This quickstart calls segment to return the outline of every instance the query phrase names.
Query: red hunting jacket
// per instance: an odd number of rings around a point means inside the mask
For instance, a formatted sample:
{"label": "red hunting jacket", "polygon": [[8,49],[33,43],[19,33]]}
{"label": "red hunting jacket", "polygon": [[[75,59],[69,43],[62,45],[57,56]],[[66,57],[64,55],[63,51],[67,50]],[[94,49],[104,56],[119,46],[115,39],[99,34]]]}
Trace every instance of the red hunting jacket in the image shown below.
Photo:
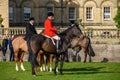
{"label": "red hunting jacket", "polygon": [[44,34],[49,36],[52,37],[58,35],[56,34],[57,28],[53,27],[53,22],[51,20],[47,19],[44,24],[45,29],[44,30]]}

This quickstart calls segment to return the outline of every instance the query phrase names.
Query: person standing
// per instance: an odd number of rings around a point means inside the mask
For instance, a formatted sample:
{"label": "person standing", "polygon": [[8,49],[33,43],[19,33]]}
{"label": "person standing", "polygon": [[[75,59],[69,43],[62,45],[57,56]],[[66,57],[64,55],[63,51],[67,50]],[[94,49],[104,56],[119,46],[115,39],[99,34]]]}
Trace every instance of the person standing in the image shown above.
{"label": "person standing", "polygon": [[6,61],[6,53],[8,44],[8,40],[6,36],[7,35],[3,35],[2,45],[1,49],[3,54],[3,61]]}
{"label": "person standing", "polygon": [[14,59],[14,50],[12,44],[12,40],[14,36],[13,34],[8,40],[8,42],[10,53],[10,61],[13,61]]}
{"label": "person standing", "polygon": [[57,53],[60,53],[61,52],[60,47],[60,43],[59,45],[60,39],[60,37],[55,33],[57,33],[57,29],[58,28],[54,27],[52,19],[53,20],[54,19],[54,15],[51,11],[50,13],[49,11],[48,16],[44,23],[44,35],[54,38],[57,42],[56,46],[57,50]]}
{"label": "person standing", "polygon": [[30,42],[31,37],[36,34],[37,34],[37,32],[35,28],[35,24],[34,26],[35,22],[35,20],[32,16],[29,20],[28,25],[27,23],[26,30],[25,39],[27,42],[27,43],[29,54],[28,62],[29,61],[31,60],[30,56],[31,58],[30,54],[31,55]]}

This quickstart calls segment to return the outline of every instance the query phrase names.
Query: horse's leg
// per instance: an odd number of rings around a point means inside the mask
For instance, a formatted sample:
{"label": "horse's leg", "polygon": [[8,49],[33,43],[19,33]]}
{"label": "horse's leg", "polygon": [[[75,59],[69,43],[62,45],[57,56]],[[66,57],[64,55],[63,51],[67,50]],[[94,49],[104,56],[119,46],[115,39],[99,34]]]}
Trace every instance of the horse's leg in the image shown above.
{"label": "horse's leg", "polygon": [[36,62],[37,55],[36,57],[37,53],[33,53],[31,59],[33,59],[29,62],[31,62],[32,70],[32,75],[35,76],[36,75],[37,67],[36,69],[37,61]]}
{"label": "horse's leg", "polygon": [[50,54],[50,72],[52,72],[52,63],[53,59],[52,54]]}
{"label": "horse's leg", "polygon": [[34,62],[35,58],[35,54],[34,56],[33,54],[31,62],[32,70],[32,75],[35,76],[36,75],[35,72],[35,60]]}
{"label": "horse's leg", "polygon": [[58,64],[58,56],[56,54],[55,61],[55,65],[54,72],[55,76],[57,73],[56,68],[57,70]]}
{"label": "horse's leg", "polygon": [[[48,55],[44,55],[45,67],[45,71],[48,71],[48,64],[50,56]],[[44,67],[44,66],[43,65],[43,67]]]}
{"label": "horse's leg", "polygon": [[6,61],[6,55],[5,57],[6,51],[6,49],[4,49],[2,50],[3,54],[3,61]]}
{"label": "horse's leg", "polygon": [[60,74],[63,75],[63,74],[62,67],[63,69],[64,58],[65,54],[62,54],[61,57],[60,68]]}
{"label": "horse's leg", "polygon": [[90,50],[88,49],[89,61],[89,62],[93,62],[92,61],[90,53]]}
{"label": "horse's leg", "polygon": [[40,70],[43,71],[43,69],[44,59],[43,54],[40,54]]}
{"label": "horse's leg", "polygon": [[86,61],[87,57],[87,53],[85,47],[83,50],[85,55],[84,60],[84,64]]}
{"label": "horse's leg", "polygon": [[24,52],[21,52],[20,58],[20,62],[21,66],[20,66],[23,71],[25,71],[25,69],[23,63]]}
{"label": "horse's leg", "polygon": [[14,52],[14,59],[16,66],[15,70],[16,69],[17,72],[19,70],[18,65],[18,52]]}

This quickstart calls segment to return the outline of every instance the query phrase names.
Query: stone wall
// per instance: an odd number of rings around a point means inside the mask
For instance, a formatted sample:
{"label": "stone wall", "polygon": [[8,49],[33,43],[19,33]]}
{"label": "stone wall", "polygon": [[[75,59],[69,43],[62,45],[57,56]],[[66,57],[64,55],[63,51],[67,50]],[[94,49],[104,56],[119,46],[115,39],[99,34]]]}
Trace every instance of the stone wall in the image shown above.
{"label": "stone wall", "polygon": [[[92,61],[95,62],[99,62],[103,61],[104,58],[108,59],[109,62],[120,62],[120,44],[113,44],[115,45],[111,44],[92,44],[93,49],[96,55],[95,57],[92,57]],[[77,57],[74,57],[75,53],[75,51],[74,51],[70,49],[69,48],[69,52],[68,50],[69,54],[68,52],[69,58],[70,63],[71,61],[75,61],[75,58],[78,58],[77,62],[78,61],[79,61],[83,62],[84,58],[84,54],[82,50],[77,54]],[[9,50],[8,48],[6,55],[7,61],[9,61]],[[28,54],[25,54],[24,59],[24,61],[27,61],[28,57]],[[0,50],[0,60],[1,62],[3,58],[2,53]],[[88,63],[88,58],[87,61]]]}
{"label": "stone wall", "polygon": [[[120,45],[116,44],[117,45],[107,44],[92,44],[92,46],[96,56],[94,57],[92,57],[92,61],[95,62],[100,62],[106,59],[107,60],[109,61],[107,62],[120,62]],[[84,59],[84,54],[82,50],[77,54],[76,61],[82,61],[83,63]],[[70,56],[69,60],[72,61],[74,61],[74,59],[73,59],[75,55],[72,54],[75,53],[75,52],[70,49],[69,50],[69,58]],[[87,56],[87,63],[89,60],[89,56]],[[71,53],[72,52],[74,53]]]}

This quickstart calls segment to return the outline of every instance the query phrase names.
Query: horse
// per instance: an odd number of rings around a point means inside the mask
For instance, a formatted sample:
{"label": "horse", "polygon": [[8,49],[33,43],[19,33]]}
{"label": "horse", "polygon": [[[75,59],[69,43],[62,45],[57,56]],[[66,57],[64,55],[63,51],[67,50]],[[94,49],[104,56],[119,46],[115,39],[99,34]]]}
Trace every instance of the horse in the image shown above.
{"label": "horse", "polygon": [[[91,41],[90,41],[90,38],[86,36],[83,36],[83,38],[73,39],[72,43],[74,43],[76,45],[78,44],[78,47],[72,49],[76,50],[76,53],[78,53],[79,51],[83,50],[85,57],[84,57],[84,61],[83,61],[85,63],[87,58],[87,54],[89,56],[89,62],[92,62],[92,59],[91,59],[92,56],[95,56],[95,54],[92,47],[91,47],[91,43],[90,43]],[[52,64],[53,57],[52,56],[47,56],[47,58],[44,59],[44,57],[41,58],[40,63],[41,63],[41,71],[48,71],[47,63],[48,63],[48,61],[50,61],[50,72],[52,72],[52,65],[51,64]],[[91,53],[93,53],[93,54],[90,54],[90,52],[87,51],[91,51]],[[91,48],[91,50],[88,49]],[[66,52],[66,55],[67,55],[67,52]],[[58,69],[57,69],[57,72],[58,72]],[[44,60],[46,61],[44,62]],[[44,63],[45,63],[45,66]],[[73,45],[73,46],[75,46]],[[77,48],[77,50],[76,49]],[[49,59],[51,59],[49,60]],[[78,40],[79,39],[79,40]],[[75,41],[74,41],[75,40]],[[75,42],[76,42],[76,43]],[[76,54],[77,55],[77,54]],[[67,57],[68,58],[68,57]],[[48,58],[48,59],[47,58]],[[67,59],[68,60],[68,59]]]}
{"label": "horse", "polygon": [[[84,60],[84,64],[86,62],[87,56],[88,54],[89,56],[89,62],[92,62],[91,56],[93,56],[94,58],[95,54],[91,45],[91,42],[89,37],[87,36],[83,36],[83,38],[79,38],[71,40],[73,41],[71,42],[75,44],[73,46],[78,44],[79,46],[79,51],[78,49],[77,54],[80,50],[84,50],[83,51],[85,55]],[[92,52],[89,52],[90,51]],[[93,54],[90,54],[91,53]]]}
{"label": "horse", "polygon": [[16,69],[17,72],[19,70],[18,65],[18,61],[20,61],[20,64],[21,70],[25,71],[25,69],[23,65],[23,61],[24,53],[28,53],[28,49],[26,40],[24,39],[24,35],[16,35],[13,37],[12,44],[14,51],[14,59],[16,66],[15,70]]}
{"label": "horse", "polygon": [[[37,63],[36,58],[40,50],[43,52],[41,53],[54,54],[55,56],[55,60],[56,58],[55,63],[54,73],[56,76],[57,72],[56,70],[58,65],[58,61],[59,55],[61,59],[60,60],[60,72],[61,76],[63,73],[62,66],[63,68],[64,57],[66,52],[68,48],[72,47],[73,48],[80,45],[80,43],[78,44],[76,44],[76,42],[78,43],[79,39],[83,34],[79,27],[77,26],[79,25],[74,25],[72,26],[71,26],[67,29],[59,34],[59,35],[61,38],[62,44],[61,42],[61,47],[63,51],[64,52],[59,53],[61,54],[57,53],[56,48],[56,47],[53,43],[51,39],[52,38],[48,38],[42,35],[39,35],[37,34],[31,37],[30,42],[30,46],[32,53],[31,55],[30,55],[32,59],[31,59],[30,63],[31,62],[32,71],[32,75],[35,76],[36,74],[36,66],[37,68],[36,63]],[[92,54],[91,52],[90,55]]]}
{"label": "horse", "polygon": [[[24,64],[23,66],[23,61],[24,53],[28,53],[28,49],[26,40],[24,39],[25,35],[16,35],[13,37],[12,44],[14,51],[14,60],[16,65],[15,69],[17,70],[15,71],[19,71],[18,65],[18,61],[20,61],[20,67],[22,71],[25,71]],[[44,64],[43,57],[44,59],[43,54],[41,54],[39,53],[37,58],[35,59],[38,59],[39,57],[40,61],[40,69],[41,71],[45,71],[45,69],[43,69],[43,62]],[[52,55],[50,55],[50,72],[52,72],[52,60],[51,59]]]}
{"label": "horse", "polygon": [[[39,60],[40,64],[40,71],[44,72],[42,71],[48,71],[52,72],[52,67],[53,59],[53,55],[51,53],[50,55],[43,53],[45,54],[38,54],[37,59],[38,62]],[[50,68],[48,70],[48,63],[50,63]]]}

